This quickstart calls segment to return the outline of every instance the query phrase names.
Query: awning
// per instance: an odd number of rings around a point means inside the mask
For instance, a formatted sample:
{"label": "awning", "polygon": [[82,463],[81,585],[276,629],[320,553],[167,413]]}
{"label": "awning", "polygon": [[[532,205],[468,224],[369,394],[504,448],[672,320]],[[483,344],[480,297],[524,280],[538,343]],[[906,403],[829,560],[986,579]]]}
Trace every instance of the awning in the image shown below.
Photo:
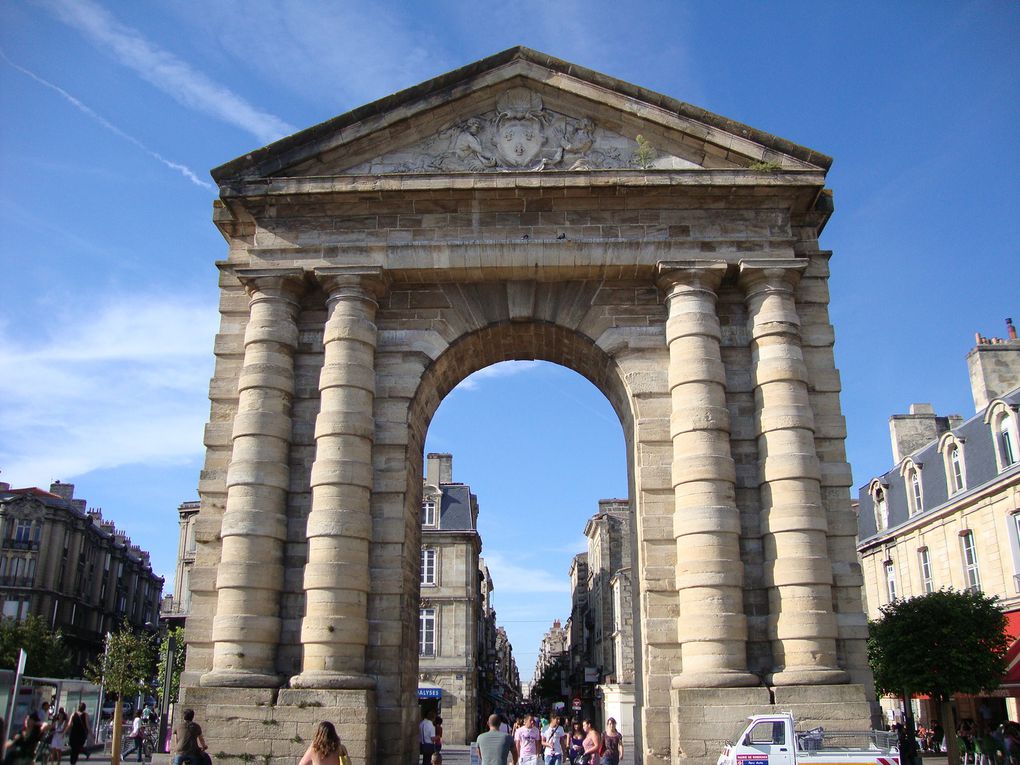
{"label": "awning", "polygon": [[422,682],[418,684],[417,693],[417,699],[442,699],[442,689],[440,686],[430,683]]}
{"label": "awning", "polygon": [[1006,653],[1007,668],[1001,686],[1007,688],[1020,689],[1020,610],[1005,613],[1007,620],[1006,632],[1013,639]]}

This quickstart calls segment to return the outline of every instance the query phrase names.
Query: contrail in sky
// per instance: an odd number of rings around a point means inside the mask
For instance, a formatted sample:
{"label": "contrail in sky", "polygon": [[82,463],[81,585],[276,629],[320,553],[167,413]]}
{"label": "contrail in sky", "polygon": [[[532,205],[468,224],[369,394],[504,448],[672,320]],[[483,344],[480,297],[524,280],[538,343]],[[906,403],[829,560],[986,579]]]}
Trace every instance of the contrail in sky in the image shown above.
{"label": "contrail in sky", "polygon": [[75,28],[105,53],[110,54],[122,64],[187,107],[249,132],[263,142],[268,143],[295,132],[295,128],[279,118],[256,108],[225,86],[221,85],[176,56],[147,39],[137,30],[119,22],[101,6],[89,0],[44,0],[43,4],[61,21]]}
{"label": "contrail in sky", "polygon": [[167,159],[156,152],[137,139],[110,122],[64,89],[48,81],[14,62],[0,48],[0,56],[11,66],[42,85],[56,92],[79,110],[116,135],[134,145],[164,165],[182,174],[195,185],[211,190],[213,186],[209,183],[201,179],[187,166]]}

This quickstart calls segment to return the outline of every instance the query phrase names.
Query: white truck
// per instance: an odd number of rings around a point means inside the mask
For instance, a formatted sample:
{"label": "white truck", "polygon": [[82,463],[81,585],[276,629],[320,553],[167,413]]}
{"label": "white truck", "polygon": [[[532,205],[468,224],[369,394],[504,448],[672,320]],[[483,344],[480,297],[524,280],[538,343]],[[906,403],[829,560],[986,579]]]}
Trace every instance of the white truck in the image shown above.
{"label": "white truck", "polygon": [[797,731],[793,714],[782,713],[752,716],[742,723],[738,733],[724,748],[716,765],[899,765],[895,734],[879,731],[842,732],[826,730],[820,727],[801,732]]}

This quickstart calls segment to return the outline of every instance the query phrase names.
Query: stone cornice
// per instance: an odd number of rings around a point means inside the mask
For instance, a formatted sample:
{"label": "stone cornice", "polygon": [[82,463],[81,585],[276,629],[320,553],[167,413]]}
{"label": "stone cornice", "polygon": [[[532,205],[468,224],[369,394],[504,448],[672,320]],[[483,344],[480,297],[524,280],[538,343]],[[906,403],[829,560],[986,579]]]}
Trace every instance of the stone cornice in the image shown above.
{"label": "stone cornice", "polygon": [[809,211],[824,187],[825,173],[815,170],[789,170],[766,172],[743,169],[692,169],[679,171],[663,170],[613,170],[474,173],[468,172],[445,174],[357,175],[255,178],[224,181],[220,187],[220,197],[225,200],[284,195],[308,195],[421,191],[432,191],[438,188],[479,190],[516,188],[529,189],[562,188],[639,187],[677,187],[727,190],[737,188],[753,190],[756,195],[790,195],[793,191],[811,189],[810,204],[803,207]]}

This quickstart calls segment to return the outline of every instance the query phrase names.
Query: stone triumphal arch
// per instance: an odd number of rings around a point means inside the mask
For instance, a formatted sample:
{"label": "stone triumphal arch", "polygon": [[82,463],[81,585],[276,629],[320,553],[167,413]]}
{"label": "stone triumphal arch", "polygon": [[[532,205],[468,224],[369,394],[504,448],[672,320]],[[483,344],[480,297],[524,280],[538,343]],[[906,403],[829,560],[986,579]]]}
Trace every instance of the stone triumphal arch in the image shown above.
{"label": "stone triumphal arch", "polygon": [[828,256],[817,239],[832,210],[824,155],[647,90],[517,47],[327,121],[219,167],[215,221],[229,245],[220,267],[221,311],[198,523],[184,699],[205,725],[212,749],[230,758],[285,762],[301,754],[318,719],[334,720],[357,762],[406,765],[415,759],[422,449],[427,425],[443,397],[470,372],[507,359],[546,359],[581,372],[606,394],[624,424],[635,525],[637,705],[634,739],[639,762],[714,761],[716,743],[743,714],[777,705],[812,720],[867,727],[872,707],[839,392],[828,309]]}

